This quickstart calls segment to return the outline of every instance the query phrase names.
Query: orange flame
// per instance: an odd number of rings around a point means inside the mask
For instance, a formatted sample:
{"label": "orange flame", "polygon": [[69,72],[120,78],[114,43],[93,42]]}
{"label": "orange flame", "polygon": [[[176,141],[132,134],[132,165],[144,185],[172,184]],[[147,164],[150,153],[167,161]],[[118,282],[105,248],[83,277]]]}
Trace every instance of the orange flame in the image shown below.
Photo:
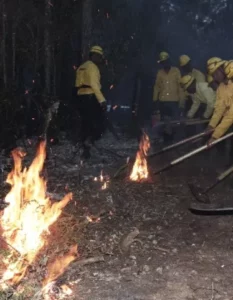
{"label": "orange flame", "polygon": [[14,167],[7,177],[7,182],[12,186],[10,191],[5,198],[5,202],[9,204],[5,209],[0,219],[2,230],[2,236],[5,241],[16,250],[19,255],[15,258],[15,253],[12,251],[9,256],[4,259],[6,270],[2,277],[3,282],[8,281],[9,284],[14,284],[19,282],[24,276],[29,265],[33,263],[40,251],[46,243],[46,237],[49,233],[49,228],[58,218],[62,212],[62,210],[72,198],[72,194],[67,194],[61,202],[52,203],[46,195],[46,182],[40,173],[41,173],[46,155],[46,142],[41,142],[38,148],[36,156],[28,169],[22,169],[22,159],[26,154],[18,149],[11,152],[14,160]]}
{"label": "orange flame", "polygon": [[73,245],[75,246],[72,246],[68,253],[62,257],[56,258],[56,260],[48,265],[48,273],[44,281],[43,282],[43,286],[45,286],[49,283],[55,281],[65,270],[69,265],[70,263],[76,259],[77,255],[77,245]]}
{"label": "orange flame", "polygon": [[148,136],[144,133],[143,134],[142,139],[141,139],[139,147],[139,151],[137,153],[136,158],[132,171],[130,175],[130,179],[133,181],[138,181],[143,180],[148,178],[149,174],[146,157],[149,149],[150,147],[150,141]]}

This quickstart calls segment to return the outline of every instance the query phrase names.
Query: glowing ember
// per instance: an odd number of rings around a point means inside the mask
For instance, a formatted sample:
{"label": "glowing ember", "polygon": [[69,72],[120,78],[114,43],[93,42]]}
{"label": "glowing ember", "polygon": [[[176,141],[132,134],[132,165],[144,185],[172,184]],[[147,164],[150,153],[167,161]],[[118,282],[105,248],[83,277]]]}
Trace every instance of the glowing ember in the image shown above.
{"label": "glowing ember", "polygon": [[103,183],[101,187],[101,190],[104,190],[108,188],[109,182],[109,176],[105,175],[103,175],[103,171],[102,170],[99,177],[94,177],[94,181],[96,182],[100,182]]}
{"label": "glowing ember", "polygon": [[[67,194],[61,202],[52,203],[46,195],[46,182],[40,174],[42,170],[46,154],[46,143],[42,142],[39,146],[36,156],[28,169],[22,169],[22,159],[26,154],[18,149],[14,150],[12,154],[14,161],[14,168],[9,174],[6,181],[12,186],[10,191],[5,198],[5,202],[10,204],[5,209],[0,219],[2,232],[2,238],[12,247],[11,252],[3,261],[5,265],[6,269],[2,277],[2,281],[11,284],[16,284],[23,278],[27,270],[28,266],[34,262],[39,252],[46,243],[46,237],[49,233],[49,228],[58,218],[62,212],[62,210],[72,198],[72,194]],[[17,250],[15,252],[13,248]]]}
{"label": "glowing ember", "polygon": [[130,175],[130,179],[133,181],[138,181],[142,180],[147,179],[149,175],[146,157],[149,149],[150,147],[150,143],[149,138],[144,132],[139,146],[139,150],[137,153],[136,158],[132,171]]}

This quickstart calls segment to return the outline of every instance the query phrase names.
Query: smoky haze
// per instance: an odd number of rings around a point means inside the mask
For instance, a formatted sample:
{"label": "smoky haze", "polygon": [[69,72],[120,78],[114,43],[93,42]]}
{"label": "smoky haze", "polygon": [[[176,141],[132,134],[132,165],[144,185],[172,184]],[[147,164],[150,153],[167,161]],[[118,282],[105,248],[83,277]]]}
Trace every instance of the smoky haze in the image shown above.
{"label": "smoky haze", "polygon": [[[107,73],[107,80],[104,81],[104,87],[112,103],[130,103],[133,96],[133,86],[135,79],[135,74],[140,74],[142,82],[141,101],[148,103],[148,108],[152,99],[152,89],[158,66],[156,62],[158,55],[161,50],[165,50],[169,52],[174,65],[178,65],[178,57],[182,54],[186,54],[191,57],[195,66],[205,72],[205,64],[207,59],[212,56],[218,56],[230,60],[233,49],[233,17],[233,5],[231,1],[227,0],[205,0],[200,1],[178,0],[165,0],[155,1],[139,0],[117,1],[117,4],[113,1],[106,6],[103,0],[97,1],[95,9],[97,13],[95,20],[96,25],[94,34],[93,41],[99,42],[105,47],[109,61],[109,67]],[[116,87],[108,93],[108,88],[111,84],[113,81]]]}

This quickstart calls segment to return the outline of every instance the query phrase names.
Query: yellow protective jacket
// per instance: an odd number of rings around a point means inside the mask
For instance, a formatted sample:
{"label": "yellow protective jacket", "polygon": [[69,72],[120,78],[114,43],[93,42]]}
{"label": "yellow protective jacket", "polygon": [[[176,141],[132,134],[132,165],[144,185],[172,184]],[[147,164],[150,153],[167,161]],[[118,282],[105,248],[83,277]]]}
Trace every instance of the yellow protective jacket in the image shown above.
{"label": "yellow protective jacket", "polygon": [[206,104],[206,109],[204,113],[203,117],[207,119],[212,115],[216,98],[216,93],[212,90],[214,89],[210,88],[207,82],[197,82],[196,85],[196,92],[193,96],[192,99],[193,103],[187,115],[188,118],[193,118],[195,114],[198,110],[200,106],[201,102],[202,103]]}
{"label": "yellow protective jacket", "polygon": [[162,69],[158,71],[154,87],[153,97],[153,101],[158,101],[156,100],[165,101],[174,101],[178,102],[183,101],[184,97],[184,93],[180,85],[180,81],[181,75],[179,69],[175,67],[171,67],[171,68],[168,73],[166,72]]}
{"label": "yellow protective jacket", "polygon": [[212,136],[213,138],[217,139],[223,136],[227,131],[233,123],[233,82],[229,80],[228,84],[221,83],[218,88],[216,94],[216,101],[214,113],[209,124],[211,127],[215,128],[214,132]]}
{"label": "yellow protective jacket", "polygon": [[195,78],[197,82],[206,82],[206,79],[204,74],[200,71],[194,68],[193,69],[190,75]]}
{"label": "yellow protective jacket", "polygon": [[98,66],[91,61],[87,61],[80,66],[76,72],[76,78],[75,85],[78,89],[78,95],[87,95],[94,94],[96,97],[99,103],[105,102],[105,98],[101,91],[100,76],[100,72]]}

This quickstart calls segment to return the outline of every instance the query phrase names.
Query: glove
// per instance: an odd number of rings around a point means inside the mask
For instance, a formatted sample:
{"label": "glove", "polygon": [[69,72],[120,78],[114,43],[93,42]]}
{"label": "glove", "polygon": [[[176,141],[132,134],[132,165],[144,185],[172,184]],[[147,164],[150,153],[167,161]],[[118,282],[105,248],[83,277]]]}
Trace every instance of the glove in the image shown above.
{"label": "glove", "polygon": [[106,101],[104,101],[100,103],[100,105],[103,111],[106,111],[107,109],[107,105]]}
{"label": "glove", "polygon": [[212,145],[212,144],[216,139],[212,137],[207,141],[207,145],[209,149]]}
{"label": "glove", "polygon": [[205,132],[212,131],[214,128],[211,126],[209,124],[205,130]]}

